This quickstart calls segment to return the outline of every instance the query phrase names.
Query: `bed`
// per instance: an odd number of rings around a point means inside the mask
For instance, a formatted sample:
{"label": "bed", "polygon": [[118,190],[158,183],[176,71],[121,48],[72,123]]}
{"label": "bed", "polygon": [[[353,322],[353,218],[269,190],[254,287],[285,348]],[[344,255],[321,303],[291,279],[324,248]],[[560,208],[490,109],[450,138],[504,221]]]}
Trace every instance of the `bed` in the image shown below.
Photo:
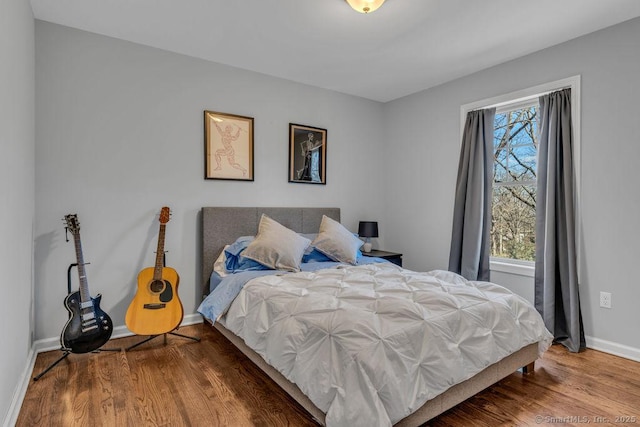
{"label": "bed", "polygon": [[[440,414],[521,368],[526,372],[533,370],[533,363],[551,344],[551,336],[529,303],[497,285],[480,282],[468,282],[459,276],[447,272],[417,273],[372,258],[362,265],[328,263],[308,271],[262,275],[253,271],[257,276],[245,284],[224,310],[208,311],[206,307],[217,304],[221,289],[211,290],[214,266],[227,246],[242,236],[255,236],[264,215],[281,225],[305,236],[313,236],[323,224],[340,221],[340,208],[307,208],[203,207],[201,213],[201,248],[203,291],[204,300],[199,310],[208,321],[294,399],[302,405],[319,424],[333,426],[348,425],[417,426]],[[423,322],[422,317],[435,317],[435,326],[428,326],[428,333],[414,326]],[[516,335],[507,337],[505,322],[513,322],[519,329]],[[477,308],[491,303],[491,312],[482,319]],[[400,318],[389,309],[389,303],[408,315],[409,319]],[[395,350],[405,345],[414,347],[409,356]],[[311,299],[317,287],[326,293],[312,298],[325,298],[322,303]],[[376,316],[392,319],[393,327],[384,325]],[[309,318],[320,319],[321,327],[308,325]],[[334,307],[335,311],[317,310],[318,304]],[[309,301],[313,301],[313,309],[301,310]],[[490,326],[468,327],[476,321]],[[282,324],[297,325],[293,333]],[[423,308],[415,308],[413,302],[422,300]],[[493,313],[506,312],[506,321]],[[372,350],[360,351],[360,347],[369,345]],[[469,334],[474,329],[479,331],[477,337]],[[487,352],[487,360],[476,357]],[[364,353],[363,361],[353,355]]]}

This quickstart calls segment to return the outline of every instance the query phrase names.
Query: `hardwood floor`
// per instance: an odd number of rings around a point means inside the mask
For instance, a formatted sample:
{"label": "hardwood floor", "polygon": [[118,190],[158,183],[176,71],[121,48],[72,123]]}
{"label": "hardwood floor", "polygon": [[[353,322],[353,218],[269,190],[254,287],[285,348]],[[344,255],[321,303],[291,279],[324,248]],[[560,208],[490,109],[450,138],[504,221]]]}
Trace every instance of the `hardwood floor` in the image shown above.
{"label": "hardwood floor", "polygon": [[[71,355],[39,380],[30,382],[16,426],[142,426],[317,426],[312,418],[214,329],[204,324],[180,328],[179,333],[202,337],[201,343],[171,335],[167,336],[167,343],[160,337],[127,352],[123,351]],[[553,346],[536,365],[535,373],[527,376],[516,373],[429,422],[430,426],[566,425],[597,424],[620,425],[640,425],[640,363],[591,350],[576,354],[568,353],[562,346]],[[39,373],[62,354],[58,351],[38,354],[33,374]],[[140,341],[142,337],[129,337],[110,341],[104,348],[127,347]]]}

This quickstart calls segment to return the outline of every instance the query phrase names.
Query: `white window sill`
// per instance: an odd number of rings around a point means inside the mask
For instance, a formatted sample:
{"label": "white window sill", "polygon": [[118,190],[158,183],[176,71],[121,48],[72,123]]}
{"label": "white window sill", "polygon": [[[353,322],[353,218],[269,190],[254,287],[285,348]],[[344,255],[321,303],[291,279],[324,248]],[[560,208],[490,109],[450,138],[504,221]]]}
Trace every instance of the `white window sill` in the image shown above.
{"label": "white window sill", "polygon": [[530,261],[523,261],[501,258],[490,258],[490,271],[512,274],[528,277],[535,277],[535,263]]}

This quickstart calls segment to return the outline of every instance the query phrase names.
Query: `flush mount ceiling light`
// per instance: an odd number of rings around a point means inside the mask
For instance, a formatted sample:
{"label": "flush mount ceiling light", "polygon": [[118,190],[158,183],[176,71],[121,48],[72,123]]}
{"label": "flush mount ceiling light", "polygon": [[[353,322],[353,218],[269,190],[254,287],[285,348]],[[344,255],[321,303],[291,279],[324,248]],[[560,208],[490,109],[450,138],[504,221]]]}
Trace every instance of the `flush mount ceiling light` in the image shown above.
{"label": "flush mount ceiling light", "polygon": [[383,4],[385,0],[346,0],[347,3],[355,10],[361,13],[368,13],[372,12],[376,10]]}

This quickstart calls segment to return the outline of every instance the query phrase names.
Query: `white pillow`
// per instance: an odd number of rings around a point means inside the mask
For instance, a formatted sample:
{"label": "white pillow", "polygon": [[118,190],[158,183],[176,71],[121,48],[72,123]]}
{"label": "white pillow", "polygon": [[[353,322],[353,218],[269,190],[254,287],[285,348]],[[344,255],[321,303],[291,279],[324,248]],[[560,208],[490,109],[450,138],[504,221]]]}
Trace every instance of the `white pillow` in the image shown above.
{"label": "white pillow", "polygon": [[300,264],[305,251],[311,241],[301,236],[297,233],[285,227],[274,220],[263,214],[260,221],[258,232],[255,238],[247,247],[242,254],[245,257],[253,260],[269,268],[288,271],[300,271]]}
{"label": "white pillow", "polygon": [[330,258],[335,261],[347,263],[354,265],[356,264],[358,249],[362,246],[363,242],[338,222],[324,215],[323,216],[318,235],[311,245]]}
{"label": "white pillow", "polygon": [[218,258],[214,261],[214,265],[213,270],[215,272],[221,277],[225,277],[227,274],[226,265],[225,267],[226,259],[225,251],[229,246],[230,245],[225,245],[221,253]]}

